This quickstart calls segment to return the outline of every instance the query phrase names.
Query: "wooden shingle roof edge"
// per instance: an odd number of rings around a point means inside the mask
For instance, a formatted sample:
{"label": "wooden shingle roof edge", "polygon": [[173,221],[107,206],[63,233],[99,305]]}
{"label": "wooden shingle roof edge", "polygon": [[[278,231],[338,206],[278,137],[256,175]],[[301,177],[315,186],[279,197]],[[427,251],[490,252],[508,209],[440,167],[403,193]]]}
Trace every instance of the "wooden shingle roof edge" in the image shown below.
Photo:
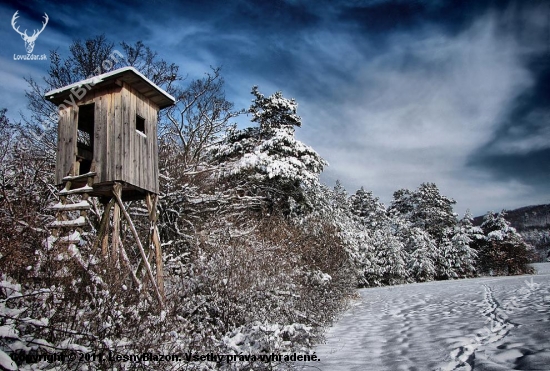
{"label": "wooden shingle roof edge", "polygon": [[[70,104],[71,99],[66,100],[72,94],[76,94],[71,90],[85,87],[85,89],[93,90],[100,87],[117,81],[118,80],[126,82],[143,95],[151,100],[158,105],[160,109],[168,107],[175,103],[175,98],[169,94],[138,71],[133,67],[123,67],[100,75],[94,76],[60,88],[45,93],[45,98],[58,106],[63,103]],[[71,101],[78,100],[74,96]],[[77,92],[81,95],[81,89]]]}

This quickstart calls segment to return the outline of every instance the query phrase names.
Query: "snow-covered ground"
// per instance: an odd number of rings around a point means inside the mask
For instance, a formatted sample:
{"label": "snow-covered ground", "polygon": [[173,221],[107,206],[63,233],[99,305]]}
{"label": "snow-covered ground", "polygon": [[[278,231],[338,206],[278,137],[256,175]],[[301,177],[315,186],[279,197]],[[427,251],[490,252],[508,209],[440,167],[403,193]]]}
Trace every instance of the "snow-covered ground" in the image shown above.
{"label": "snow-covered ground", "polygon": [[550,263],[541,263],[536,265],[538,273],[532,276],[490,277],[462,280],[434,282],[360,290],[360,298],[327,333],[327,342],[314,349],[321,362],[304,364],[304,370],[312,368],[327,371],[374,370],[378,371],[415,370],[550,370]]}

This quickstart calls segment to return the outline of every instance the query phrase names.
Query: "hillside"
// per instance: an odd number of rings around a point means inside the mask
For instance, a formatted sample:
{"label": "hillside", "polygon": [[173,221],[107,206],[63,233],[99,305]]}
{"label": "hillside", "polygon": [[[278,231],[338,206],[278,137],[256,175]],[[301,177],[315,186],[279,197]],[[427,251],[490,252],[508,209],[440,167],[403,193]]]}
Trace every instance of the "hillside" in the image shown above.
{"label": "hillside", "polygon": [[[545,260],[550,252],[550,203],[543,205],[533,205],[507,211],[505,217],[510,223],[524,238],[528,243],[535,247],[537,254],[537,261]],[[480,225],[483,221],[483,216],[479,216],[474,219],[474,225]]]}

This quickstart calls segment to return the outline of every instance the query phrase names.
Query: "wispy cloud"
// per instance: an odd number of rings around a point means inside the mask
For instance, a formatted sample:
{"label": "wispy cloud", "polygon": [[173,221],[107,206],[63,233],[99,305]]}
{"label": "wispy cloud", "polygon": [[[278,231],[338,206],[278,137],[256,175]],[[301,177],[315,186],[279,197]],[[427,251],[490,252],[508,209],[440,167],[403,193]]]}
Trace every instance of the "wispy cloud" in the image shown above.
{"label": "wispy cloud", "polygon": [[550,110],[536,109],[529,113],[519,121],[507,128],[505,132],[501,134],[501,138],[497,141],[489,148],[489,152],[496,155],[525,154],[550,148]]}
{"label": "wispy cloud", "polygon": [[[393,191],[401,187],[416,188],[421,182],[433,181],[445,188],[448,194],[470,203],[468,197],[460,197],[467,187],[456,188],[458,183],[465,185],[464,178],[478,178],[466,165],[469,155],[489,141],[514,99],[533,84],[532,77],[520,57],[518,44],[498,30],[496,15],[490,13],[481,17],[466,30],[456,35],[450,35],[435,27],[426,27],[416,31],[391,35],[386,41],[388,47],[378,53],[367,46],[362,48],[366,53],[358,54],[353,37],[341,36],[335,51],[353,50],[344,57],[341,67],[356,78],[353,84],[335,79],[333,74],[324,88],[331,88],[330,103],[317,96],[301,111],[306,123],[317,127],[307,130],[306,140],[325,156],[331,165],[327,172],[327,178],[338,178],[355,189],[362,185],[375,191],[385,200],[389,200]],[[318,48],[316,53],[324,53],[324,65],[316,69],[312,60],[307,67],[311,71],[319,71],[338,62],[340,54],[331,54],[329,49]],[[507,187],[517,195],[518,187],[527,192],[528,186],[520,187],[514,184],[500,184],[503,195]],[[495,207],[486,199],[481,205],[462,205],[462,209],[469,207],[480,207],[476,212]],[[484,193],[479,183],[469,185]],[[324,81],[324,75],[320,73],[318,79]]]}

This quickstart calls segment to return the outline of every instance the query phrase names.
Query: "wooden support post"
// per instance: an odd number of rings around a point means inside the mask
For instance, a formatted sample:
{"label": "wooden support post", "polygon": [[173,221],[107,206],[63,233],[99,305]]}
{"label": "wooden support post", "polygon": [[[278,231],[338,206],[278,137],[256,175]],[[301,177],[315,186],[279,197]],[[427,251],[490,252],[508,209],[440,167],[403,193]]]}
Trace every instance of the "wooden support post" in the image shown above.
{"label": "wooden support post", "polygon": [[154,249],[155,255],[156,271],[157,285],[162,296],[165,300],[164,283],[164,275],[163,266],[162,251],[159,234],[157,226],[158,215],[157,214],[157,209],[158,195],[147,193],[146,200],[147,205],[149,213],[150,227],[150,245]]}
{"label": "wooden support post", "polygon": [[94,243],[92,250],[94,253],[98,247],[100,241],[102,245],[102,254],[105,258],[108,253],[108,245],[107,247],[108,239],[108,235],[110,215],[110,211],[115,202],[115,198],[112,198],[109,203],[105,206],[103,214],[101,219],[99,228],[97,238]]}
{"label": "wooden support post", "polygon": [[[149,278],[153,287],[157,298],[162,309],[164,306],[164,301],[162,296],[155,281],[150,264],[149,263],[138,234],[136,229],[130,216],[126,210],[119,194],[113,190],[113,195],[114,195],[122,213],[128,223],[130,229],[135,239],[142,258],[145,264]],[[112,237],[115,238],[115,236]]]}
{"label": "wooden support post", "polygon": [[121,259],[123,263],[129,271],[133,281],[139,291],[141,291],[142,285],[141,283],[135,274],[131,266],[131,263],[127,255],[124,247],[120,241],[120,251]]}
{"label": "wooden support post", "polygon": [[[135,272],[138,277],[143,277],[144,265],[144,263],[142,259],[141,258]],[[147,254],[147,258],[150,263],[151,261],[151,255],[152,255],[151,251],[148,251]],[[142,283],[146,283],[146,276],[144,282]]]}
{"label": "wooden support post", "polygon": [[76,176],[80,174],[80,167],[82,159],[82,158],[77,157],[77,158],[74,164],[73,173],[73,174],[71,175]]}
{"label": "wooden support post", "polygon": [[[122,205],[116,202],[114,206],[113,217],[113,230],[112,247],[110,252],[111,256],[112,263],[114,263],[116,267],[119,267],[119,242],[120,230],[120,213]],[[117,201],[121,198],[122,190],[122,185],[119,183],[115,183],[113,187],[113,193]]]}
{"label": "wooden support post", "polygon": [[102,256],[106,259],[108,258],[109,254],[109,236],[110,222],[109,224],[110,215],[108,215],[107,218],[107,223],[104,235],[103,236],[101,243],[102,247]]}

